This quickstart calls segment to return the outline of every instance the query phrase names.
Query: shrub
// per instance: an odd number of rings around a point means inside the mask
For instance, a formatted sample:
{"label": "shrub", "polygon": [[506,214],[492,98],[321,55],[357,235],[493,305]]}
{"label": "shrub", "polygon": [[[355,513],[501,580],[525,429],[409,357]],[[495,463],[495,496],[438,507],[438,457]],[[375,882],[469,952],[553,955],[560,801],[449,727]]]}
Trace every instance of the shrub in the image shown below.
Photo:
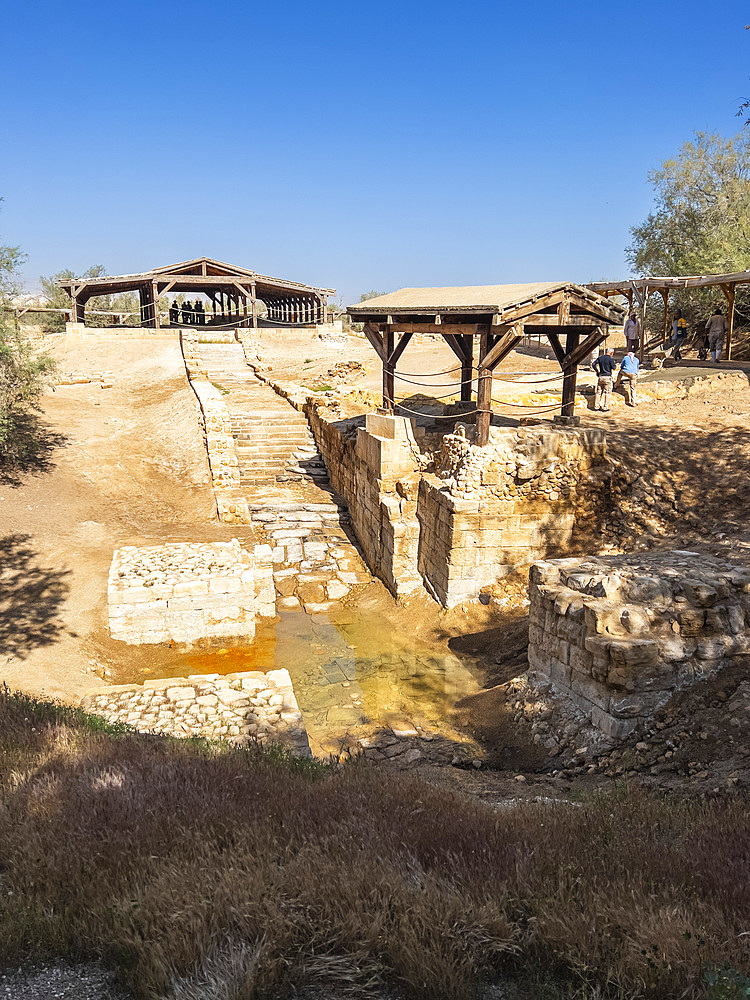
{"label": "shrub", "polygon": [[139,998],[290,995],[303,982],[368,995],[382,982],[420,1000],[470,1000],[498,972],[529,975],[537,969],[545,990],[531,995],[661,999],[740,996],[750,964],[745,921],[750,908],[750,811],[747,800],[667,800],[624,788],[577,804],[520,802],[497,809],[408,775],[389,776],[359,761],[340,768],[293,760],[284,752],[141,735],[100,726],[84,714],[3,693],[0,701],[0,954],[6,963],[45,956],[101,958],[117,967],[123,980]]}

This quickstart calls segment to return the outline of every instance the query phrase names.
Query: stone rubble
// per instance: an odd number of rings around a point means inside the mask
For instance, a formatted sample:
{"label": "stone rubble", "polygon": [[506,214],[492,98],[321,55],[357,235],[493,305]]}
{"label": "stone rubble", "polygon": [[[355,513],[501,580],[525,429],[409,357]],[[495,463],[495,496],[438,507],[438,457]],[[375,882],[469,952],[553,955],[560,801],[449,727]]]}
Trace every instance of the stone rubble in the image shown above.
{"label": "stone rubble", "polygon": [[300,755],[311,756],[307,735],[288,671],[281,669],[266,672],[254,671],[225,675],[211,674],[146,681],[143,685],[118,685],[86,695],[81,702],[83,708],[114,723],[124,723],[141,732],[187,737],[223,739],[241,746],[253,740],[279,742]]}

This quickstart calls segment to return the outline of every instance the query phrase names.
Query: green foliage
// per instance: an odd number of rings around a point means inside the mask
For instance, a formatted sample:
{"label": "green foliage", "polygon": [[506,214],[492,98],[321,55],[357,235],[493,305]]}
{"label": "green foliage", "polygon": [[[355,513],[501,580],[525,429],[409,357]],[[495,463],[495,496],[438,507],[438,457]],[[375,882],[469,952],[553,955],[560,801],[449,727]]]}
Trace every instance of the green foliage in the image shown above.
{"label": "green foliage", "polygon": [[[0,311],[0,474],[4,476],[8,471],[24,465],[37,451],[40,445],[34,421],[29,419],[32,410],[36,409],[48,375],[54,366],[52,359],[35,351],[30,341],[23,336],[12,321],[11,311]],[[7,304],[20,286],[18,268],[26,257],[18,247],[0,246],[0,305]]]}
{"label": "green foliage", "polygon": [[[107,327],[115,324],[115,315],[96,315],[97,311],[109,313],[135,313],[128,321],[130,325],[139,325],[139,299],[135,292],[126,292],[121,294],[92,297],[86,304],[87,311],[86,324],[93,327]],[[40,277],[40,282],[47,305],[52,308],[65,309],[70,308],[71,300],[67,293],[58,286],[57,282],[74,278],[93,279],[105,276],[107,272],[103,265],[93,265],[80,275],[67,268],[60,271],[53,275]],[[44,328],[51,331],[65,329],[65,320],[63,312],[56,314],[42,314]]]}
{"label": "green foliage", "polygon": [[362,294],[361,295],[358,301],[361,303],[388,293],[372,290]]}
{"label": "green foliage", "polygon": [[731,967],[725,966],[708,971],[705,975],[706,982],[709,988],[708,1000],[747,1000],[750,996],[750,980],[742,973]]}
{"label": "green foliage", "polygon": [[37,409],[39,399],[44,389],[47,377],[54,367],[54,361],[45,354],[37,352],[30,341],[5,320],[0,320],[0,467],[13,466],[24,458],[25,450],[30,444],[22,430],[27,427],[29,411]]}
{"label": "green foliage", "polygon": [[[667,160],[647,176],[655,191],[655,208],[642,223],[631,229],[632,242],[625,252],[632,267],[640,276],[695,275],[730,272],[750,269],[750,134],[743,132],[727,139],[715,133],[699,133],[681,147],[676,157]],[[713,306],[727,308],[723,296],[715,289],[701,292],[696,290],[674,296],[673,305],[694,314],[689,319],[707,318]],[[741,315],[748,310],[747,293],[738,291],[737,307]]]}
{"label": "green foliage", "polygon": [[[0,246],[0,306],[9,304],[9,300],[20,291],[21,285],[17,269],[26,261],[27,257],[18,246]],[[4,200],[0,197],[0,203]]]}

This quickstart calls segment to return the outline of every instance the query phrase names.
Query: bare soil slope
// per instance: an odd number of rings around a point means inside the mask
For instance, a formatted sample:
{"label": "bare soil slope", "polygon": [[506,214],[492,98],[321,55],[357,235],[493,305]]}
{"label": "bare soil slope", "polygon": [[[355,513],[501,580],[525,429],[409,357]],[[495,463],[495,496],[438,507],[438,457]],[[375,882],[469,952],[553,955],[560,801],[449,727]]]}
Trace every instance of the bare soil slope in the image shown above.
{"label": "bare soil slope", "polygon": [[97,682],[86,670],[88,640],[106,632],[107,576],[113,549],[122,544],[144,544],[195,537],[197,532],[213,531],[214,508],[196,401],[186,378],[178,341],[164,338],[115,342],[56,337],[49,351],[59,362],[59,372],[95,375],[108,370],[114,374],[114,387],[104,390],[99,382],[59,386],[44,397],[43,416],[52,445],[44,466],[0,483],[0,680],[27,691],[71,700]]}

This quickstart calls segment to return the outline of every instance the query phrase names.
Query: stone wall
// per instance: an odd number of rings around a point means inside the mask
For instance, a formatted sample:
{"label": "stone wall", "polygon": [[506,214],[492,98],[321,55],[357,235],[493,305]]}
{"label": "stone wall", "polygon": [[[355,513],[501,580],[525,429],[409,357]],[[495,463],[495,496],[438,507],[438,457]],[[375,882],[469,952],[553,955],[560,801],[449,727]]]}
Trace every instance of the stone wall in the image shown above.
{"label": "stone wall", "polygon": [[675,690],[720,669],[729,658],[750,652],[750,567],[721,561],[704,554],[677,550],[645,554],[538,562],[530,573],[530,625],[529,664],[537,677],[551,682],[559,693],[572,699],[607,737],[622,738],[653,714]]}
{"label": "stone wall", "polygon": [[87,695],[82,701],[82,707],[113,722],[125,723],[140,731],[183,737],[197,736],[214,739],[224,739],[239,744],[252,740],[280,742],[299,754],[310,756],[307,735],[288,672],[283,668],[265,673],[256,671],[226,675],[203,675],[147,681],[142,685],[118,685]]}
{"label": "stone wall", "polygon": [[475,447],[460,424],[456,433],[445,436],[434,458],[436,473],[422,475],[417,511],[420,524],[419,571],[444,604],[449,607],[472,597],[516,568],[541,557],[569,549],[576,529],[579,535],[591,530],[597,522],[596,501],[599,487],[610,475],[606,459],[606,438],[603,430],[560,427],[545,423],[515,428],[492,428],[488,447]]}
{"label": "stone wall", "polygon": [[272,551],[269,546],[257,546],[252,554],[242,549],[237,539],[227,542],[205,543],[180,543],[143,547],[127,546],[115,551],[110,569],[108,591],[109,625],[112,638],[132,644],[164,643],[168,642],[193,643],[202,639],[234,637],[252,638],[255,632],[255,620],[257,616],[271,617],[275,616],[275,594],[272,571]]}
{"label": "stone wall", "polygon": [[192,331],[183,335],[181,339],[183,355],[189,380],[200,406],[203,422],[213,490],[219,519],[225,523],[236,524],[249,523],[247,502],[240,492],[240,473],[234,438],[232,434],[230,414],[224,402],[222,394],[209,380],[200,360],[198,336]]}
{"label": "stone wall", "polygon": [[345,500],[351,516],[353,528],[371,572],[380,578],[394,595],[409,594],[423,584],[417,568],[419,525],[416,515],[419,481],[420,452],[411,422],[402,417],[387,417],[368,413],[365,418],[340,421],[327,420],[319,408],[310,405],[307,412],[319,449],[327,467],[332,486]]}
{"label": "stone wall", "polygon": [[543,423],[515,428],[492,428],[489,446],[481,448],[472,444],[473,428],[457,425],[456,432],[431,441],[407,418],[368,413],[363,419],[331,420],[322,407],[307,404],[307,412],[334,488],[346,500],[357,536],[369,567],[395,595],[409,593],[422,586],[447,607],[478,597],[482,588],[498,581],[516,567],[565,550],[575,538],[584,537],[598,525],[598,505],[612,472],[606,460],[605,431]]}

